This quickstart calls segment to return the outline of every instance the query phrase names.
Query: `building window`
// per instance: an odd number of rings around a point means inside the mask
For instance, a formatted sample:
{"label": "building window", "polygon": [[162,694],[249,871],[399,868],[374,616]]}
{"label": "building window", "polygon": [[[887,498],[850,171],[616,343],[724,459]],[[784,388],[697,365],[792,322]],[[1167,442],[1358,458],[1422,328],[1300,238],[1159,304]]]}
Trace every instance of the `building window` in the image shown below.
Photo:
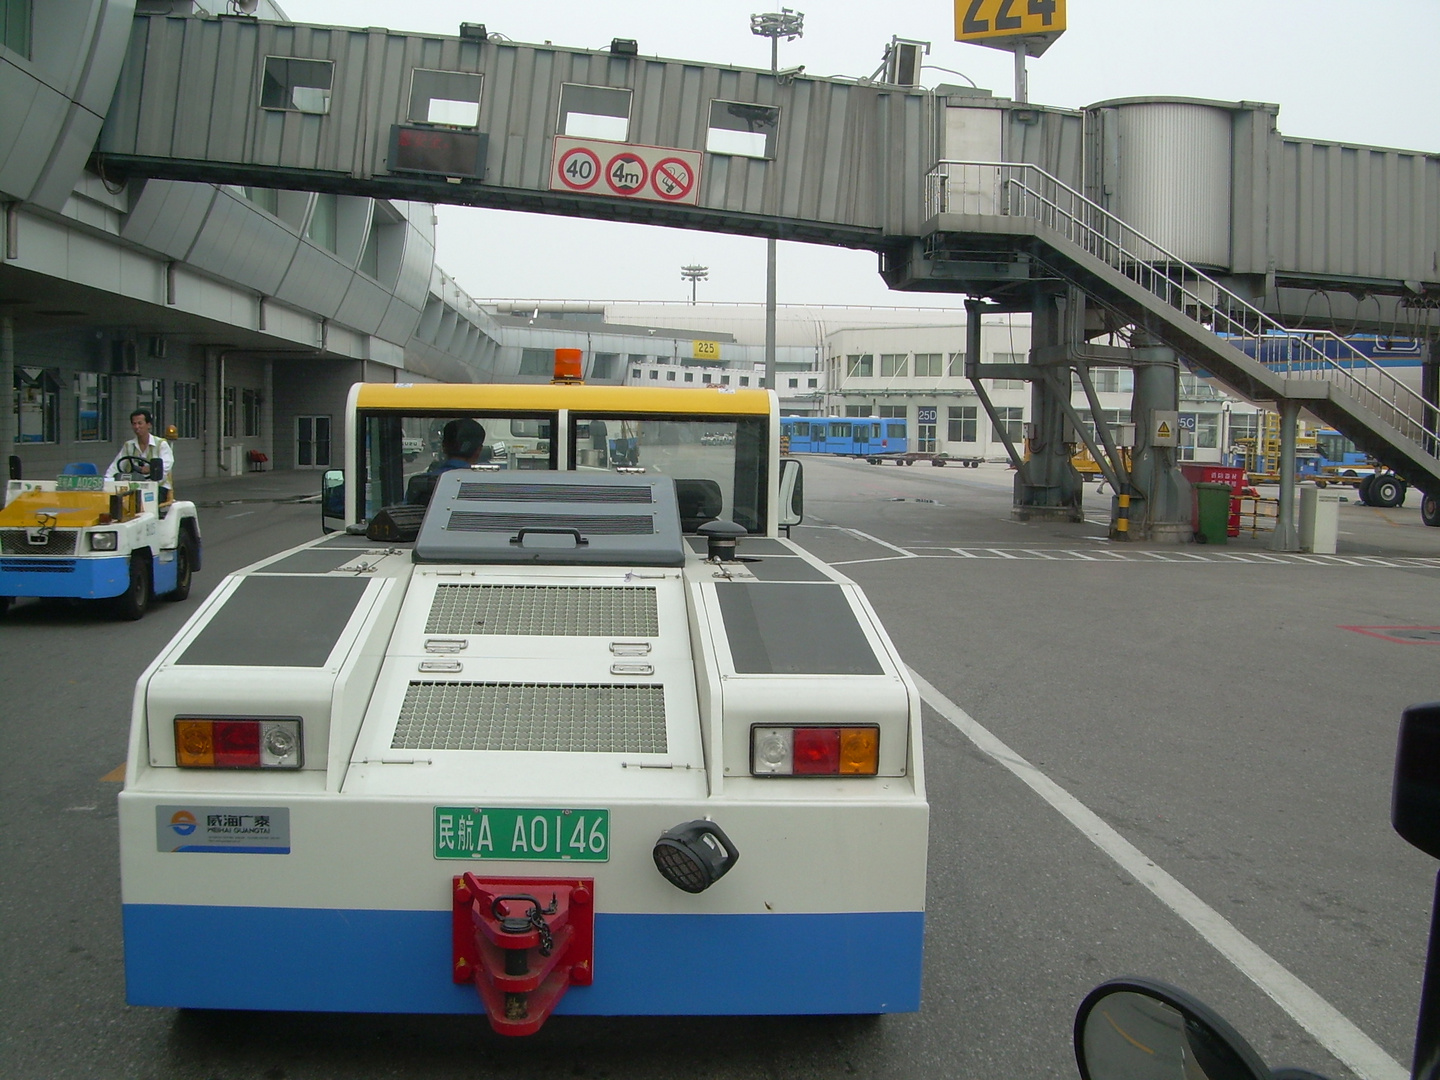
{"label": "building window", "polygon": [[712,380],[712,375],[709,373],[702,373],[702,382],[705,384],[711,384]]}
{"label": "building window", "polygon": [[906,377],[908,372],[908,354],[881,354],[881,368],[880,373],[882,378],[901,377]]}
{"label": "building window", "polygon": [[524,376],[549,376],[553,374],[553,350],[533,348],[523,348],[518,375]]}
{"label": "building window", "polygon": [[712,100],[705,148],[709,153],[765,159],[774,157],[774,142],[778,129],[780,110],[774,106],[718,100]]}
{"label": "building window", "polygon": [[815,378],[811,378],[807,380],[807,388],[812,389],[816,389],[818,385],[818,380]]}
{"label": "building window", "polygon": [[749,376],[740,376],[739,380],[740,386],[744,387],[749,385]]}
{"label": "building window", "polygon": [[694,383],[694,372],[690,371],[686,371],[684,374],[684,381],[687,383]]}
{"label": "building window", "polygon": [[321,193],[316,195],[305,235],[316,244],[332,252],[338,251],[338,195]]}
{"label": "building window", "polygon": [[632,371],[632,379],[636,380],[640,380],[642,376],[641,369],[639,368],[633,368]]}
{"label": "building window", "polygon": [[162,436],[165,429],[165,391],[164,380],[140,378],[136,380],[136,393],[135,408],[151,412],[153,429],[157,436]]}
{"label": "building window", "polygon": [[591,370],[591,377],[597,379],[604,379],[611,378],[619,360],[619,353],[604,353],[598,352],[593,355]]}
{"label": "building window", "polygon": [[628,354],[628,360],[630,364],[644,364],[648,359],[647,355],[643,354]]}
{"label": "building window", "polygon": [[109,375],[83,372],[75,374],[74,381],[76,405],[76,440],[84,442],[111,440],[111,387]]}
{"label": "building window", "polygon": [[1021,390],[1025,389],[1026,381],[1022,379],[990,379],[991,389],[997,391],[1004,390]]}
{"label": "building window", "polygon": [[237,398],[237,388],[233,386],[226,386],[223,391],[222,414],[222,438],[234,438],[236,426]]}
{"label": "building window", "polygon": [[720,385],[729,385],[731,377],[728,375],[721,375],[720,380]]}
{"label": "building window", "polygon": [[0,46],[19,54],[27,59],[31,59],[32,21],[32,0],[0,0]]}
{"label": "building window", "polygon": [[847,372],[849,377],[873,377],[873,357],[870,353],[847,356]]}
{"label": "building window", "polygon": [[1023,439],[1023,407],[996,407],[995,411],[998,422],[996,429],[996,440],[1000,442],[1000,434],[1002,430],[1010,439],[1014,443],[1018,444]]}
{"label": "building window", "polygon": [[408,119],[413,123],[424,123],[466,128],[478,127],[482,82],[482,76],[478,74],[424,69],[413,70]]}
{"label": "building window", "polygon": [[313,114],[325,114],[329,112],[333,71],[333,63],[328,61],[272,56],[266,56],[260,106],[265,109],[292,111]]}
{"label": "building window", "polygon": [[915,377],[942,377],[942,363],[943,353],[916,353],[914,357],[915,365]]}
{"label": "building window", "polygon": [[676,373],[673,369],[666,372],[666,381],[676,381]]}
{"label": "building window", "polygon": [[906,419],[907,415],[907,407],[902,405],[897,406],[892,405],[878,407],[878,418]]}
{"label": "building window", "polygon": [[965,361],[965,352],[954,352],[949,355],[949,366],[948,371],[950,376],[955,377],[964,377],[965,373],[964,367]]}
{"label": "building window", "polygon": [[261,433],[261,422],[260,393],[256,390],[248,388],[242,390],[241,398],[242,404],[243,436],[251,438],[258,438]]}
{"label": "building window", "polygon": [[653,381],[658,380],[658,371],[652,369],[649,373],[649,379]]}
{"label": "building window", "polygon": [[17,366],[14,370],[14,394],[17,423],[14,441],[18,443],[37,444],[59,442],[59,396],[60,386],[57,373],[49,369]]}
{"label": "building window", "polygon": [[557,134],[622,142],[627,140],[632,90],[565,83],[561,89]]}
{"label": "building window", "polygon": [[972,406],[948,407],[948,422],[947,439],[951,442],[973,443],[977,441],[977,406]]}
{"label": "building window", "polygon": [[866,404],[864,405],[845,405],[845,417],[870,417],[872,413],[870,405]]}
{"label": "building window", "polygon": [[787,384],[789,389],[794,389],[798,388],[798,378],[789,378]]}
{"label": "building window", "polygon": [[172,385],[173,423],[177,431],[177,439],[198,439],[200,432],[199,384],[175,381]]}

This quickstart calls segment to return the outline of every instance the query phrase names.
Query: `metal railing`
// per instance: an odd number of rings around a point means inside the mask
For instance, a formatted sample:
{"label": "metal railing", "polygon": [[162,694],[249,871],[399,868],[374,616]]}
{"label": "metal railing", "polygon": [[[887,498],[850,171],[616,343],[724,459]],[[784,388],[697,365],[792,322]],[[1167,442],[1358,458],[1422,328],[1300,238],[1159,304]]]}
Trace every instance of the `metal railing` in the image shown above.
{"label": "metal railing", "polygon": [[1179,258],[1088,198],[1036,166],[1022,163],[946,161],[939,162],[927,176],[927,211],[930,218],[941,212],[1029,217],[1065,237],[1067,241],[1121,273],[1271,371],[1289,379],[1311,379],[1333,383],[1385,423],[1429,452],[1440,440],[1433,407],[1417,392],[1335,333],[1289,329],[1194,266]]}

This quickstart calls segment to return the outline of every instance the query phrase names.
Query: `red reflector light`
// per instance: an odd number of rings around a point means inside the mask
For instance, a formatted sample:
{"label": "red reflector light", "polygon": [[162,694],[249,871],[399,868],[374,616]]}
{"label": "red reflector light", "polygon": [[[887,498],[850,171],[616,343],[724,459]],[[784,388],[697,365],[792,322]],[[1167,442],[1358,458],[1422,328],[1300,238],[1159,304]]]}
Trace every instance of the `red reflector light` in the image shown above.
{"label": "red reflector light", "polygon": [[811,774],[833,775],[839,773],[840,743],[840,730],[836,728],[816,728],[796,728],[794,732],[794,775]]}
{"label": "red reflector light", "polygon": [[261,724],[256,721],[216,721],[213,726],[215,767],[258,767],[260,763],[260,744]]}

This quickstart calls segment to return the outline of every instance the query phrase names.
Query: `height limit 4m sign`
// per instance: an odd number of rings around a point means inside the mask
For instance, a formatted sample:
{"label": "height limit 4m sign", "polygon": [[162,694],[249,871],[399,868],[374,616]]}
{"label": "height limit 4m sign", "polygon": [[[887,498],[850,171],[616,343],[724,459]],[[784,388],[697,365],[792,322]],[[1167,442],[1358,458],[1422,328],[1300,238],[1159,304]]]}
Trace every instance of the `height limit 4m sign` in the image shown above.
{"label": "height limit 4m sign", "polygon": [[698,205],[701,153],[694,151],[562,136],[556,136],[549,187],[553,191],[567,191],[687,205]]}

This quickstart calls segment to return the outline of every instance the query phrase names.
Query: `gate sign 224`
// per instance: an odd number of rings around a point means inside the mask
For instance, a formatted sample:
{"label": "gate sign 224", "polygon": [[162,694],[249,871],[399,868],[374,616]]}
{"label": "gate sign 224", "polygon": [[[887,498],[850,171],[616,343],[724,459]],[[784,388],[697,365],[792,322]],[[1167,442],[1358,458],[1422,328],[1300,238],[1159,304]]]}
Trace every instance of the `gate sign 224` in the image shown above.
{"label": "gate sign 224", "polygon": [[955,0],[955,39],[1007,50],[1015,48],[1013,38],[1033,39],[1028,43],[1027,53],[1037,57],[1066,27],[1065,0]]}

